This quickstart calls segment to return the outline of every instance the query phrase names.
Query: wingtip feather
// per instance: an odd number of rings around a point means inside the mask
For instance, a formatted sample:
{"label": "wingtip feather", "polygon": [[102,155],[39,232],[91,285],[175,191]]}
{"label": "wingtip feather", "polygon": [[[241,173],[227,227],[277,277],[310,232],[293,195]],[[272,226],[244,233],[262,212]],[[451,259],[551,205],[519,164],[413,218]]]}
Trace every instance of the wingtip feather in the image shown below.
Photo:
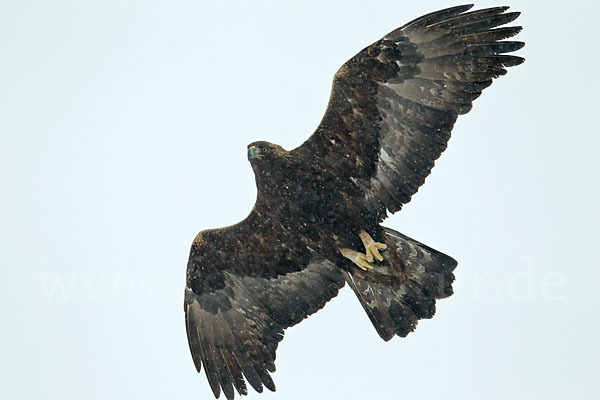
{"label": "wingtip feather", "polygon": [[444,9],[429,13],[416,18],[403,25],[400,29],[408,29],[418,27],[426,26],[432,23],[438,22],[444,19],[452,17],[463,13],[469,10],[474,7],[474,4],[465,4]]}

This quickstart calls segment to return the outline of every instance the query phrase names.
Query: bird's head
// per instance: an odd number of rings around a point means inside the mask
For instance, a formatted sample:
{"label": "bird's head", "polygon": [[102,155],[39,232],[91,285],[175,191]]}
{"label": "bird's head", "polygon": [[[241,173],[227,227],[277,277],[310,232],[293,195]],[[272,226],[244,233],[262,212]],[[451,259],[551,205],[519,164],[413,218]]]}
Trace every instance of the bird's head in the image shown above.
{"label": "bird's head", "polygon": [[283,176],[287,175],[289,170],[289,165],[290,153],[278,145],[263,141],[258,141],[248,145],[248,159],[254,172],[258,189],[262,191],[273,189],[277,186],[276,183],[282,180]]}
{"label": "bird's head", "polygon": [[280,146],[275,144],[263,141],[260,141],[249,144],[247,148],[248,152],[248,159],[253,166],[262,164],[271,163],[279,159],[287,154],[287,151]]}

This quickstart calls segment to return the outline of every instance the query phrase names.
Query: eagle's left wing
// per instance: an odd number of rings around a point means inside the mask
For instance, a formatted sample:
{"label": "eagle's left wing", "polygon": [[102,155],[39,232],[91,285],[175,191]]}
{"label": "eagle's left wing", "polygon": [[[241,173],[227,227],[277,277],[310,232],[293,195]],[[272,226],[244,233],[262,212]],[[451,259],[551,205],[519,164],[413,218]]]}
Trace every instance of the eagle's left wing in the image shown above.
{"label": "eagle's left wing", "polygon": [[234,388],[241,394],[247,394],[245,379],[257,392],[262,392],[264,386],[271,390],[276,390],[269,373],[275,371],[275,352],[285,328],[296,324],[325,305],[345,283],[340,269],[302,245],[300,235],[295,235],[293,239],[286,238],[286,232],[279,228],[277,224],[260,217],[253,211],[247,219],[231,227],[201,232],[193,243],[188,265],[184,307],[189,345],[196,368],[200,372],[202,365],[214,394],[218,398],[222,389],[228,399],[234,398]]}
{"label": "eagle's left wing", "polygon": [[505,13],[508,7],[498,7],[468,12],[472,4],[446,9],[423,16],[388,34],[347,61],[335,75],[328,108],[317,130],[305,143],[291,151],[296,155],[310,160],[324,170],[355,185],[362,191],[365,208],[382,220],[386,215],[386,209],[394,213],[408,202],[430,173],[435,161],[445,149],[452,129],[458,115],[467,113],[472,108],[472,103],[495,78],[506,73],[506,68],[524,62],[521,57],[505,54],[522,48],[523,42],[503,41],[521,31],[519,26],[501,27],[517,18],[519,12]]}

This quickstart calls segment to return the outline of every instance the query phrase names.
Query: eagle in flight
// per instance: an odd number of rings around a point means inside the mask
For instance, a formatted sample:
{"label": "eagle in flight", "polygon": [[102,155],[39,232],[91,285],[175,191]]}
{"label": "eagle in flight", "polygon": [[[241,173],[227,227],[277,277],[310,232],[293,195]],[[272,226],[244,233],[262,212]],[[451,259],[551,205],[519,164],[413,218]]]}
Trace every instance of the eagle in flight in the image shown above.
{"label": "eagle in flight", "polygon": [[387,341],[396,335],[402,337],[414,330],[418,320],[434,316],[436,300],[451,296],[456,260],[381,224],[388,212],[397,213],[415,194],[446,147],[457,116],[471,111],[472,103],[494,79],[506,73],[506,68],[523,63],[524,58],[506,54],[522,48],[525,43],[505,40],[521,32],[521,26],[503,26],[518,18],[519,12],[506,12],[509,7],[498,7],[468,12],[472,5],[462,5],[427,14],[395,30],[349,59],[335,74],[328,107],[316,131],[303,144],[289,152],[276,144],[260,141],[248,145],[248,158],[254,172],[257,189],[257,200],[247,219],[229,227],[201,231],[192,243],[187,269],[184,307],[189,345],[197,371],[204,370],[215,397],[223,391],[227,399],[234,399],[234,388],[240,395],[247,395],[246,381],[257,391],[276,389],[269,372],[275,371],[276,350],[285,330],[322,308],[348,282],[381,338]]}

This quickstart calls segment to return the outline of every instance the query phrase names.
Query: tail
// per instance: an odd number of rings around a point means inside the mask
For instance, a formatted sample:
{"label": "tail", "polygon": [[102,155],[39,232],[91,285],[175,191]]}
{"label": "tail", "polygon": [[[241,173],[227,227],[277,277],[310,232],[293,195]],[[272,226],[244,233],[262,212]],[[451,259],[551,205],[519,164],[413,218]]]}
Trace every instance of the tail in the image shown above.
{"label": "tail", "polygon": [[381,338],[388,341],[395,335],[403,337],[414,330],[419,319],[429,319],[435,314],[435,300],[448,297],[453,294],[452,285],[454,278],[453,271],[457,265],[456,261],[452,258],[401,234],[389,228],[384,228],[387,250],[382,252],[384,261],[373,270],[367,271],[345,272],[345,278],[355,293]]}

